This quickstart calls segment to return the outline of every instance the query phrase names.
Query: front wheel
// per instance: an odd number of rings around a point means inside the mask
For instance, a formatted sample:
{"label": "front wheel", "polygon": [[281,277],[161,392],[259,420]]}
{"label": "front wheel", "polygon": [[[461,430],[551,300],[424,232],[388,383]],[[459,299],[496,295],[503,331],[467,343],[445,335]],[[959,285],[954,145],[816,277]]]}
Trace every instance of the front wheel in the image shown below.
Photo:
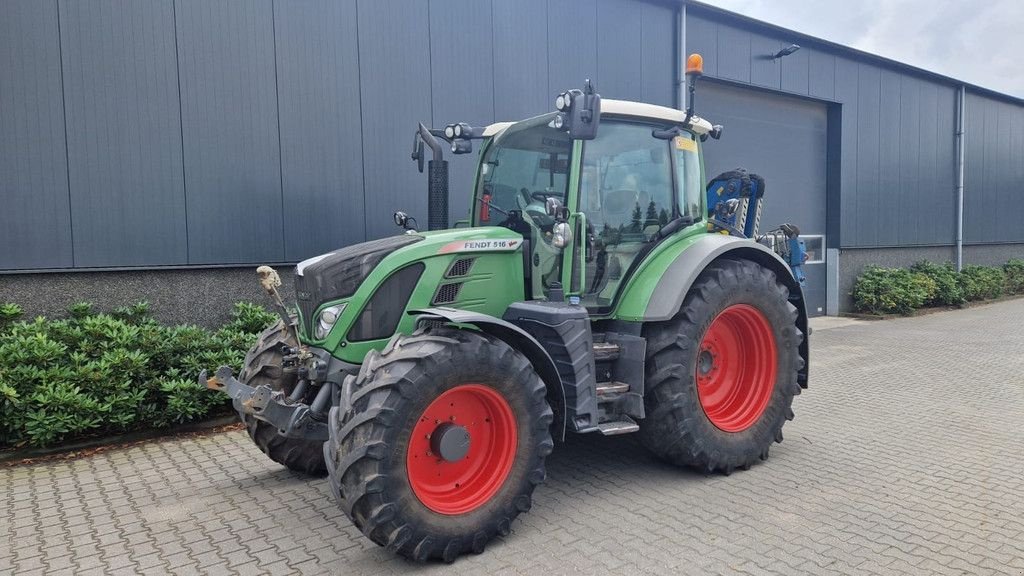
{"label": "front wheel", "polygon": [[[239,413],[253,442],[272,460],[294,471],[316,476],[326,475],[326,467],[323,460],[322,443],[302,438],[291,438],[280,435],[273,425],[246,414]],[[296,384],[296,373],[284,370],[282,366],[283,355],[280,348],[285,345],[294,345],[288,329],[281,321],[263,332],[256,343],[246,356],[239,380],[253,387],[264,385],[275,391],[281,391],[288,395]]]}
{"label": "front wheel", "polygon": [[465,552],[482,552],[486,543],[499,534],[508,534],[512,520],[530,508],[532,491],[545,477],[544,459],[554,448],[549,429],[553,416],[545,398],[546,388],[526,358],[503,342],[482,333],[448,328],[435,328],[396,338],[380,353],[371,352],[350,388],[351,398],[331,411],[325,454],[333,493],[350,520],[371,540],[402,555],[422,562],[435,557],[449,562]]}
{"label": "front wheel", "polygon": [[804,336],[797,326],[797,310],[788,300],[789,293],[770,270],[750,261],[724,260],[710,265],[691,288],[678,315],[671,321],[648,325],[645,408],[648,417],[641,422],[640,440],[653,452],[671,463],[727,473],[767,458],[771,443],[782,441],[782,426],[793,417],[792,398],[801,391],[796,374],[803,364],[798,348]]}

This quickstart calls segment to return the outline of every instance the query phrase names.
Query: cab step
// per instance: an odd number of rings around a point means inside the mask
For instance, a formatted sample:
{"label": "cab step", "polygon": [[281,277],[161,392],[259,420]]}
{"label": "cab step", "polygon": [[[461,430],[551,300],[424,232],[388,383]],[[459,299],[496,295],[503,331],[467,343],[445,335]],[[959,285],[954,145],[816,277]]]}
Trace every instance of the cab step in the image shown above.
{"label": "cab step", "polygon": [[617,344],[609,342],[594,342],[593,346],[594,362],[600,362],[613,361],[619,358],[620,352],[620,346]]}
{"label": "cab step", "polygon": [[621,416],[622,420],[616,421],[602,422],[598,424],[598,429],[602,435],[606,436],[632,433],[639,430],[639,425],[631,418],[627,416]]}
{"label": "cab step", "polygon": [[629,384],[615,381],[607,382],[598,383],[596,389],[598,398],[600,399],[628,392],[630,388]]}

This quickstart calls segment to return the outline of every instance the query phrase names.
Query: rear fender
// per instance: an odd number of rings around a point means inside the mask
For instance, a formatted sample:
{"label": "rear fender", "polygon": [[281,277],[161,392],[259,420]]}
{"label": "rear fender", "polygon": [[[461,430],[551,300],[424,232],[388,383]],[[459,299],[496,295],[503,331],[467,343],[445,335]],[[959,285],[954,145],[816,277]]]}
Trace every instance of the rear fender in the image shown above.
{"label": "rear fender", "polygon": [[421,316],[418,324],[424,320],[440,319],[456,325],[468,325],[505,342],[511,347],[525,355],[545,384],[553,411],[558,415],[552,431],[554,436],[564,440],[566,427],[565,402],[565,392],[554,362],[538,341],[520,327],[499,318],[485,314],[446,307],[433,307],[424,309],[412,310],[408,313]]}
{"label": "rear fender", "polygon": [[687,294],[694,283],[709,265],[719,260],[750,260],[772,271],[789,290],[789,300],[798,310],[797,326],[805,336],[800,345],[800,354],[804,362],[798,373],[798,380],[802,388],[807,388],[809,372],[809,335],[807,310],[801,286],[794,277],[788,265],[780,257],[767,247],[754,241],[718,234],[708,234],[681,252],[667,267],[651,293],[643,318],[644,322],[669,320],[679,312]]}

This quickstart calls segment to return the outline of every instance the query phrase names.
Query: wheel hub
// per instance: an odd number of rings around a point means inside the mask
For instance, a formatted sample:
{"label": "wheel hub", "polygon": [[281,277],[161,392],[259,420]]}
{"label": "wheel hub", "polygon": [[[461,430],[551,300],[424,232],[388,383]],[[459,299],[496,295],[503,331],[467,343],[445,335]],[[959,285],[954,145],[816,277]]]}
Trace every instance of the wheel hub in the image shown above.
{"label": "wheel hub", "polygon": [[448,462],[457,462],[463,459],[469,451],[470,445],[470,434],[466,428],[446,421],[438,426],[431,435],[430,439],[431,451],[436,455]]}
{"label": "wheel hub", "polygon": [[710,350],[711,349],[705,349],[700,352],[698,359],[698,365],[699,375],[703,377],[708,375],[714,368],[714,356]]}

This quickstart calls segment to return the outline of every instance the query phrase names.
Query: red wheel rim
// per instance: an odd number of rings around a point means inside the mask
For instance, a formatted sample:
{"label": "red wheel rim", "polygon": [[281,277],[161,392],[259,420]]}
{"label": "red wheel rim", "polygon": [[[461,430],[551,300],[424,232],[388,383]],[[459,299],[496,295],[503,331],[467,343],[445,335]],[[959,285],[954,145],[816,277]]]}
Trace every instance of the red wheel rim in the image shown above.
{"label": "red wheel rim", "polygon": [[[455,515],[470,512],[484,505],[502,486],[510,473],[518,445],[518,428],[512,409],[502,395],[492,388],[478,384],[464,384],[451,389],[438,396],[424,411],[414,426],[407,454],[407,472],[413,492],[426,507],[440,514]],[[453,461],[444,459],[437,444],[442,435],[454,428],[456,436],[468,437],[468,448],[462,456]]]}
{"label": "red wheel rim", "polygon": [[754,425],[762,415],[771,397],[777,375],[777,357],[775,337],[769,321],[757,308],[746,304],[735,304],[723,310],[709,326],[700,343],[696,365],[697,391],[702,408],[709,419],[716,427],[727,432],[740,432]]}

